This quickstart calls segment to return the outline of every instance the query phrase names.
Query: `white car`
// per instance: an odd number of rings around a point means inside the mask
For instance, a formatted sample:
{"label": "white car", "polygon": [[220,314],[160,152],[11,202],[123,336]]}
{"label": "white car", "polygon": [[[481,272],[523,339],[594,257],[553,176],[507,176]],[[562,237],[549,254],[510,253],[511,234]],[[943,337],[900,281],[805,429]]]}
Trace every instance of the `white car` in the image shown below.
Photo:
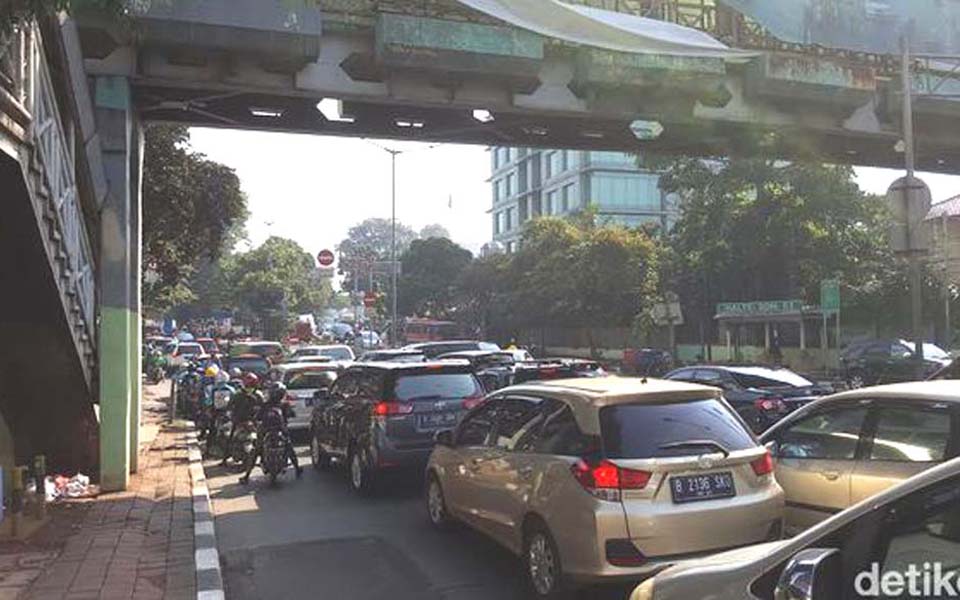
{"label": "white car", "polygon": [[324,362],[314,363],[287,363],[274,367],[269,374],[270,380],[282,382],[287,387],[287,400],[293,412],[292,416],[288,419],[288,428],[292,430],[304,430],[310,427],[314,393],[323,388],[329,388],[336,379],[341,367],[340,363]]}
{"label": "white car", "polygon": [[[687,600],[703,598],[714,600],[838,600],[852,598],[960,598],[960,475],[960,457],[948,462],[921,473],[836,515],[791,539],[751,546],[698,559],[679,562],[640,584],[630,596],[630,600]],[[949,583],[951,593],[923,594],[925,577],[935,586],[938,572]]]}
{"label": "white car", "polygon": [[323,357],[327,357],[334,361],[355,361],[355,356],[353,350],[347,345],[338,344],[336,345],[320,345],[302,346],[298,348],[292,353],[291,358],[310,357],[318,356]]}

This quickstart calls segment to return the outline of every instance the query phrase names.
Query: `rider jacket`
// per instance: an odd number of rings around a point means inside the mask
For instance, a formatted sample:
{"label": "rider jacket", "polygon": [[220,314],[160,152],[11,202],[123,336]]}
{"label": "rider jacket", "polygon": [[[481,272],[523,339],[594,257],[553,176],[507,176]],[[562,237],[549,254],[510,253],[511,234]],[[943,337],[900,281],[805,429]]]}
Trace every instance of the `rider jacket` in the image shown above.
{"label": "rider jacket", "polygon": [[241,389],[239,393],[234,394],[230,402],[230,408],[232,419],[237,422],[253,420],[257,415],[258,410],[264,405],[264,398],[262,393],[258,390]]}

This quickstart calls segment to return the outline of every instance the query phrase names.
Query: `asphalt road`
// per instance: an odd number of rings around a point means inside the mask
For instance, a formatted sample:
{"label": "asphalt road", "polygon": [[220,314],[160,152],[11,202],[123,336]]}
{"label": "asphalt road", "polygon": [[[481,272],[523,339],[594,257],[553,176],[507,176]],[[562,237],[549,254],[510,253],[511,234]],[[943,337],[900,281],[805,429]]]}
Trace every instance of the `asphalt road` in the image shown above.
{"label": "asphalt road", "polygon": [[[290,469],[272,489],[257,468],[248,486],[238,484],[238,471],[207,462],[206,471],[216,517],[216,532],[223,565],[228,600],[323,598],[342,600],[490,600],[509,600],[525,598],[518,560],[506,550],[463,526],[443,533],[430,529],[421,497],[421,481],[400,480],[390,484],[375,498],[360,498],[349,491],[343,470],[336,468],[327,472],[316,472],[311,465],[307,447],[299,447],[304,477],[297,481]],[[629,586],[591,588],[580,593],[579,599],[624,599],[630,590]]]}

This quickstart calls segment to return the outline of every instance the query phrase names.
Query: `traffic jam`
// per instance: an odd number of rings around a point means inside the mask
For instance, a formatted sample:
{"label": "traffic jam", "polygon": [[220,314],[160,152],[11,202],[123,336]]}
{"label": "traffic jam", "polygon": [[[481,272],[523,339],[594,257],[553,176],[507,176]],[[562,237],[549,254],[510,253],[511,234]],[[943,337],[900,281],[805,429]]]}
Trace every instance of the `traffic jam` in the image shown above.
{"label": "traffic jam", "polygon": [[[342,344],[286,346],[276,342],[235,342],[219,356],[206,343],[161,340],[170,356],[179,410],[193,414],[205,437],[207,455],[246,469],[246,479],[258,461],[272,484],[286,471],[289,440],[255,441],[263,411],[236,400],[247,395],[283,410],[282,435],[307,443],[313,470],[338,472],[359,503],[371,500],[400,483],[422,482],[425,525],[457,537],[459,523],[484,535],[516,556],[531,598],[574,597],[608,581],[626,585],[633,600],[700,598],[708,588],[712,598],[844,598],[853,587],[853,576],[878,560],[885,565],[942,560],[955,571],[960,560],[960,434],[960,388],[950,367],[926,381],[905,382],[839,391],[784,368],[722,365],[661,366],[657,377],[613,373],[596,361],[572,358],[533,358],[528,350],[477,341],[433,341],[389,349]],[[214,404],[202,407],[203,386],[212,386]]]}

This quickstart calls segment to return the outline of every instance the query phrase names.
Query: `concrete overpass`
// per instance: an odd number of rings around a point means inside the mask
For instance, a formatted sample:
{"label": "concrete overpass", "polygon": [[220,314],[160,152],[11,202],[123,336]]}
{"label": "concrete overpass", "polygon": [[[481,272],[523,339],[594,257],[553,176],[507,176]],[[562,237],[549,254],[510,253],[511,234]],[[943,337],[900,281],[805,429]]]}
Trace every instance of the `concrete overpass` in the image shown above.
{"label": "concrete overpass", "polygon": [[[758,51],[747,61],[616,52],[547,37],[499,21],[453,0],[326,0],[292,8],[288,0],[184,0],[154,5],[117,23],[88,13],[30,30],[35,55],[17,56],[12,73],[30,72],[30,78],[9,76],[0,110],[2,147],[5,151],[4,189],[15,189],[16,220],[4,220],[4,281],[30,290],[27,296],[2,299],[5,327],[24,330],[39,321],[51,330],[45,346],[63,347],[62,385],[74,392],[69,398],[40,385],[50,369],[25,370],[30,361],[4,351],[2,374],[19,373],[23,383],[0,404],[21,456],[36,450],[51,452],[63,439],[30,430],[48,416],[34,409],[42,397],[52,407],[70,406],[90,424],[95,404],[99,406],[99,467],[105,489],[122,488],[136,463],[136,426],[139,416],[139,284],[141,127],[151,121],[347,136],[502,145],[603,149],[707,155],[745,154],[899,167],[899,80],[891,57],[808,48],[777,40],[744,15],[698,0],[580,0],[576,3],[642,13],[702,29],[731,44]],[[960,79],[922,70],[917,85],[918,168],[937,171],[960,172],[960,104],[942,93],[960,88]],[[636,119],[661,123],[664,133],[641,142],[629,128]],[[70,430],[74,417],[57,417],[61,430]],[[36,173],[55,173],[41,186]]]}

